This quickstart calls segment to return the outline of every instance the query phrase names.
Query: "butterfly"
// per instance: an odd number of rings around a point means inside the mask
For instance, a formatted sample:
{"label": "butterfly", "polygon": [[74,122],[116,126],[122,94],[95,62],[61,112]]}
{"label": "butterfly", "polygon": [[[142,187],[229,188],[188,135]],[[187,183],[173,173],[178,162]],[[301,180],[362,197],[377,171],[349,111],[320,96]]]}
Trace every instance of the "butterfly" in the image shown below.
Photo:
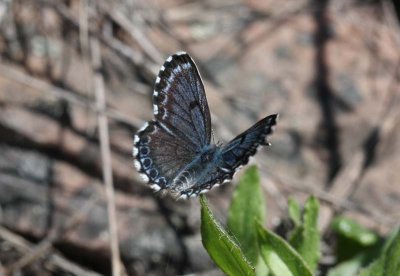
{"label": "butterfly", "polygon": [[266,141],[267,136],[272,134],[278,118],[278,114],[267,116],[233,139],[225,145],[210,144],[212,134],[210,113],[203,83],[195,63],[187,53],[179,52],[167,58],[160,70],[155,82],[153,97],[154,120],[147,122],[137,133],[134,137],[133,153],[135,166],[144,180],[149,183],[151,188],[157,191],[167,190],[174,196],[178,198],[194,197],[231,180],[236,171],[248,163],[250,157],[254,155],[260,146],[271,145]]}

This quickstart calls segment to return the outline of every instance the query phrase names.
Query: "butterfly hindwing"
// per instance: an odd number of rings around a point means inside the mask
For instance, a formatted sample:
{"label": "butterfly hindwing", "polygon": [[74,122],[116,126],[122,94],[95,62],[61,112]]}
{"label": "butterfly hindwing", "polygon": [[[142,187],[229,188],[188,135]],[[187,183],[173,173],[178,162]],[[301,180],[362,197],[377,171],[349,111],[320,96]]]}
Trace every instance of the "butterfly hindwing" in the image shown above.
{"label": "butterfly hindwing", "polygon": [[157,121],[150,121],[135,135],[134,142],[133,154],[135,158],[135,165],[144,180],[150,183],[152,188],[156,190],[165,189],[171,184],[179,171],[184,165],[189,163],[193,159],[195,152],[185,146],[185,143],[181,140],[177,139],[163,129]]}
{"label": "butterfly hindwing", "polygon": [[161,68],[158,76],[156,80],[153,97],[155,118],[167,129],[180,137],[193,147],[199,149],[210,143],[211,135],[211,123],[210,114],[202,80],[195,64],[188,54],[180,52],[169,57]]}

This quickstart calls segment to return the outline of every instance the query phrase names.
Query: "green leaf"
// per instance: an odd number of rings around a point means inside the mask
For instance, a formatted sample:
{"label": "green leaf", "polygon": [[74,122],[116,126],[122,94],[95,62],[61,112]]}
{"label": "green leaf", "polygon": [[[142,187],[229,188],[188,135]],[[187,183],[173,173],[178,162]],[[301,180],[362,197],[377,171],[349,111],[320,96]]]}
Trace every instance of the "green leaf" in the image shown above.
{"label": "green leaf", "polygon": [[379,259],[375,261],[371,264],[365,269],[364,269],[360,272],[359,276],[387,276],[382,272],[384,269],[384,263],[383,259],[379,258]]}
{"label": "green leaf", "polygon": [[[378,235],[352,220],[341,216],[334,218],[331,224],[332,230],[338,234],[337,240],[336,253],[337,259],[339,263],[350,260],[358,255],[366,252],[369,248],[374,247],[379,248],[378,243],[380,243],[380,239]],[[370,260],[365,259],[365,263]],[[374,258],[373,253],[370,257]]]}
{"label": "green leaf", "polygon": [[268,268],[261,255],[259,254],[256,267],[255,268],[255,274],[258,276],[271,276],[270,272]]}
{"label": "green leaf", "polygon": [[338,216],[334,219],[332,223],[332,229],[339,234],[360,244],[364,246],[370,246],[375,244],[379,239],[378,235],[362,226],[354,221],[350,219]]}
{"label": "green leaf", "polygon": [[250,166],[245,172],[241,178],[239,183],[234,192],[233,197],[229,211],[228,220],[228,229],[236,238],[240,243],[241,248],[246,257],[253,265],[257,264],[259,254],[257,242],[257,233],[254,227],[254,221],[258,221],[263,222],[265,217],[265,204],[260,185],[260,181],[258,171],[256,166]]}
{"label": "green leaf", "polygon": [[295,249],[290,246],[286,241],[277,235],[270,231],[265,229],[258,223],[256,223],[257,232],[258,236],[258,242],[261,254],[264,260],[268,267],[274,275],[283,276],[310,276],[313,274],[301,256],[297,253]]}
{"label": "green leaf", "polygon": [[359,276],[398,276],[400,272],[400,231],[399,229],[396,235],[391,241],[390,244],[379,258],[368,267],[360,272]]}
{"label": "green leaf", "polygon": [[201,232],[203,245],[212,259],[221,270],[228,275],[255,275],[254,269],[244,255],[240,248],[215,219],[211,211],[208,206],[206,198],[202,195],[200,198],[201,208]]}
{"label": "green leaf", "polygon": [[[371,261],[377,258],[382,251],[383,246],[383,242],[380,242],[372,246],[368,247],[364,247],[364,250],[360,252],[351,258],[345,261],[341,262],[330,270],[328,275],[331,276],[352,275],[356,275],[359,270],[366,265],[371,263]],[[351,247],[351,245],[348,246]]]}
{"label": "green leaf", "polygon": [[[332,223],[332,227],[335,232],[338,233],[336,251],[337,249],[337,259],[339,264],[337,265],[329,271],[329,276],[350,275],[355,275],[363,267],[381,255],[384,249],[384,244],[382,239],[378,235],[358,224],[354,221],[340,216],[334,219]],[[394,232],[393,238],[397,232]],[[378,263],[374,264],[378,266]]]}
{"label": "green leaf", "polygon": [[290,238],[290,243],[304,259],[312,271],[316,271],[316,270],[320,256],[320,234],[318,229],[318,225],[319,203],[317,199],[312,196],[307,201],[304,208],[303,220],[301,224],[294,229]]}
{"label": "green leaf", "polygon": [[296,227],[301,225],[301,209],[299,204],[294,198],[290,197],[288,201],[288,213],[290,218],[293,222]]}
{"label": "green leaf", "polygon": [[241,248],[246,257],[256,268],[257,275],[268,275],[268,270],[259,253],[257,242],[257,233],[254,227],[254,220],[263,222],[265,217],[265,203],[262,191],[260,185],[260,179],[257,167],[255,166],[250,166],[244,173],[239,182],[239,183],[234,192],[228,216],[228,224],[229,233],[233,235],[240,243]]}
{"label": "green leaf", "polygon": [[352,275],[356,275],[357,271],[361,268],[364,262],[364,254],[360,253],[360,254],[349,260],[341,263],[333,268],[329,270],[328,276],[333,276]]}

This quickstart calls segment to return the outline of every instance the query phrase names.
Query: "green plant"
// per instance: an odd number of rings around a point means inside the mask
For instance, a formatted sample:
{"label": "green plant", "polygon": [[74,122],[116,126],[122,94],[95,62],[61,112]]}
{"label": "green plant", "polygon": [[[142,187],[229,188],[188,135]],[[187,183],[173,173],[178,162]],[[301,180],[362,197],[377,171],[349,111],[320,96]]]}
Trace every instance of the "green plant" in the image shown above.
{"label": "green plant", "polygon": [[[296,201],[289,199],[288,206],[289,216],[294,226],[287,241],[269,230],[263,228],[266,211],[257,168],[252,166],[246,170],[234,192],[228,216],[227,231],[215,219],[209,207],[205,196],[200,196],[201,210],[201,227],[202,241],[205,248],[218,267],[228,275],[315,275],[321,254],[320,247],[321,238],[317,226],[319,210],[319,202],[313,195],[306,201],[303,211]],[[337,254],[338,264],[330,270],[329,275],[360,275],[364,276],[377,275],[400,275],[400,232],[398,231],[385,241],[377,235],[354,222],[345,218],[339,217],[332,222],[332,228],[338,238]],[[359,273],[360,269],[366,267],[369,263],[370,265]],[[370,262],[379,255],[375,262]]]}

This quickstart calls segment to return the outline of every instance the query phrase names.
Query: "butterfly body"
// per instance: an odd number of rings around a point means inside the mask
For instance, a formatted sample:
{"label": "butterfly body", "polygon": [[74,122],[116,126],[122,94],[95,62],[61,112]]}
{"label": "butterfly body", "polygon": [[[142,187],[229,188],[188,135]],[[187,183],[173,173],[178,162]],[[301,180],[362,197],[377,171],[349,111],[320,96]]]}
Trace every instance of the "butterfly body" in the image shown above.
{"label": "butterfly body", "polygon": [[167,190],[178,197],[185,198],[195,196],[221,184],[230,181],[237,170],[248,162],[250,156],[255,154],[260,145],[267,145],[266,136],[272,134],[278,115],[271,115],[263,119],[225,145],[217,145],[211,144],[211,119],[202,81],[193,60],[183,51],[168,58],[162,67],[156,81],[153,97],[155,120],[146,123],[135,136],[133,151],[136,167],[145,181],[149,182],[151,187],[156,190]]}
{"label": "butterfly body", "polygon": [[176,191],[179,191],[183,194],[191,195],[195,196],[197,193],[193,192],[193,190],[199,190],[199,194],[202,190],[206,191],[210,189],[214,183],[213,182],[216,178],[219,173],[220,169],[224,164],[221,152],[221,148],[214,145],[208,145],[196,156],[194,158],[191,163],[190,163],[183,168],[177,176],[174,181],[171,188]]}

